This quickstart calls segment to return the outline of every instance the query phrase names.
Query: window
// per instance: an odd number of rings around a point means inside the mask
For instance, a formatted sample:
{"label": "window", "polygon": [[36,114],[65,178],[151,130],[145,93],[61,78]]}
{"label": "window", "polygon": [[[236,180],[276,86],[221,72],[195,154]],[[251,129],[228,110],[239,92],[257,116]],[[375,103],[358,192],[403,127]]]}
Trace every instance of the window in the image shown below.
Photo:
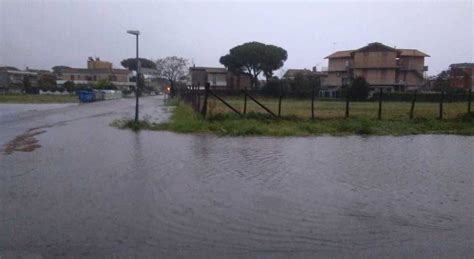
{"label": "window", "polygon": [[364,57],[365,56],[368,56],[369,54],[369,52],[363,52]]}
{"label": "window", "polygon": [[73,75],[69,76],[71,77],[71,80],[75,80],[75,76]]}
{"label": "window", "polygon": [[382,70],[381,71],[381,75],[382,79],[385,79],[387,75],[387,71],[384,69]]}
{"label": "window", "polygon": [[97,81],[97,76],[95,74],[93,77],[94,82],[95,81]]}

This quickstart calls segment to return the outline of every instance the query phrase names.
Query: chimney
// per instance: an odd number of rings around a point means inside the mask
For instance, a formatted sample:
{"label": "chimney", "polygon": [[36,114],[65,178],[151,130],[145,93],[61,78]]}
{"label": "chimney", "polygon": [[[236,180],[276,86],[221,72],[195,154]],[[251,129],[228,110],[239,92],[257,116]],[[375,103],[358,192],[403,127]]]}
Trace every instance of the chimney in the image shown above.
{"label": "chimney", "polygon": [[312,69],[313,72],[317,72],[317,66],[313,66]]}

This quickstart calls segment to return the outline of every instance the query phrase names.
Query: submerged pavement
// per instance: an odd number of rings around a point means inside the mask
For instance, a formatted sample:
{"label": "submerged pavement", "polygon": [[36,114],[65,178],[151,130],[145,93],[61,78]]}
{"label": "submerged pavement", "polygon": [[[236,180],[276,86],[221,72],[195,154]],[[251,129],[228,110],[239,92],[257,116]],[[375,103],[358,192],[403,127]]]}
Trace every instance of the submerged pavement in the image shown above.
{"label": "submerged pavement", "polygon": [[[161,132],[121,130],[108,126],[115,118],[133,117],[134,99],[123,99],[86,104],[46,105],[0,105],[0,258],[7,258],[210,258],[304,258],[325,257],[396,258],[405,257],[428,258],[468,258],[474,254],[474,214],[473,137],[436,135],[393,137],[325,137],[281,138],[261,137],[235,138]],[[170,116],[169,108],[163,106],[161,97],[141,98],[141,115],[155,121],[164,121]]]}

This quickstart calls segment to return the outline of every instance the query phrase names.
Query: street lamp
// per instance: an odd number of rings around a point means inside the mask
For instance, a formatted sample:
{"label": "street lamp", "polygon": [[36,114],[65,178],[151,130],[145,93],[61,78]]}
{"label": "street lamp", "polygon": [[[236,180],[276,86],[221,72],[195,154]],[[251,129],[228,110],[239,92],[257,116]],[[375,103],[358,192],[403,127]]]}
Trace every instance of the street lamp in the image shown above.
{"label": "street lamp", "polygon": [[136,36],[136,63],[137,67],[136,72],[136,100],[135,119],[135,123],[138,123],[139,111],[139,75],[140,71],[139,52],[139,39],[140,31],[136,30],[127,30],[127,34],[131,34]]}

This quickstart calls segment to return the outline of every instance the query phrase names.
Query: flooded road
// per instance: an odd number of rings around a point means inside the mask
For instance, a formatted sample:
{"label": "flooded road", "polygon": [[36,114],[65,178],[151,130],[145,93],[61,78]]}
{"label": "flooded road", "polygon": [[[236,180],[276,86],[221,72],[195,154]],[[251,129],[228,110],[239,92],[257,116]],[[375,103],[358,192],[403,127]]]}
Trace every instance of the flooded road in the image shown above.
{"label": "flooded road", "polygon": [[[133,115],[134,102],[130,98],[89,104],[43,107],[37,110],[8,108],[0,103],[0,143],[3,149],[0,155],[0,258],[7,258],[144,258],[312,258],[316,257],[403,258],[470,258],[474,253],[474,152],[474,137],[433,135],[394,137],[322,137],[280,138],[262,137],[236,138],[205,135],[180,135],[168,132],[133,132],[110,127],[109,123],[114,119]],[[156,121],[167,120],[169,113],[159,97],[142,98],[142,115]],[[5,152],[6,147],[17,137],[32,132],[38,146],[32,150]]]}

